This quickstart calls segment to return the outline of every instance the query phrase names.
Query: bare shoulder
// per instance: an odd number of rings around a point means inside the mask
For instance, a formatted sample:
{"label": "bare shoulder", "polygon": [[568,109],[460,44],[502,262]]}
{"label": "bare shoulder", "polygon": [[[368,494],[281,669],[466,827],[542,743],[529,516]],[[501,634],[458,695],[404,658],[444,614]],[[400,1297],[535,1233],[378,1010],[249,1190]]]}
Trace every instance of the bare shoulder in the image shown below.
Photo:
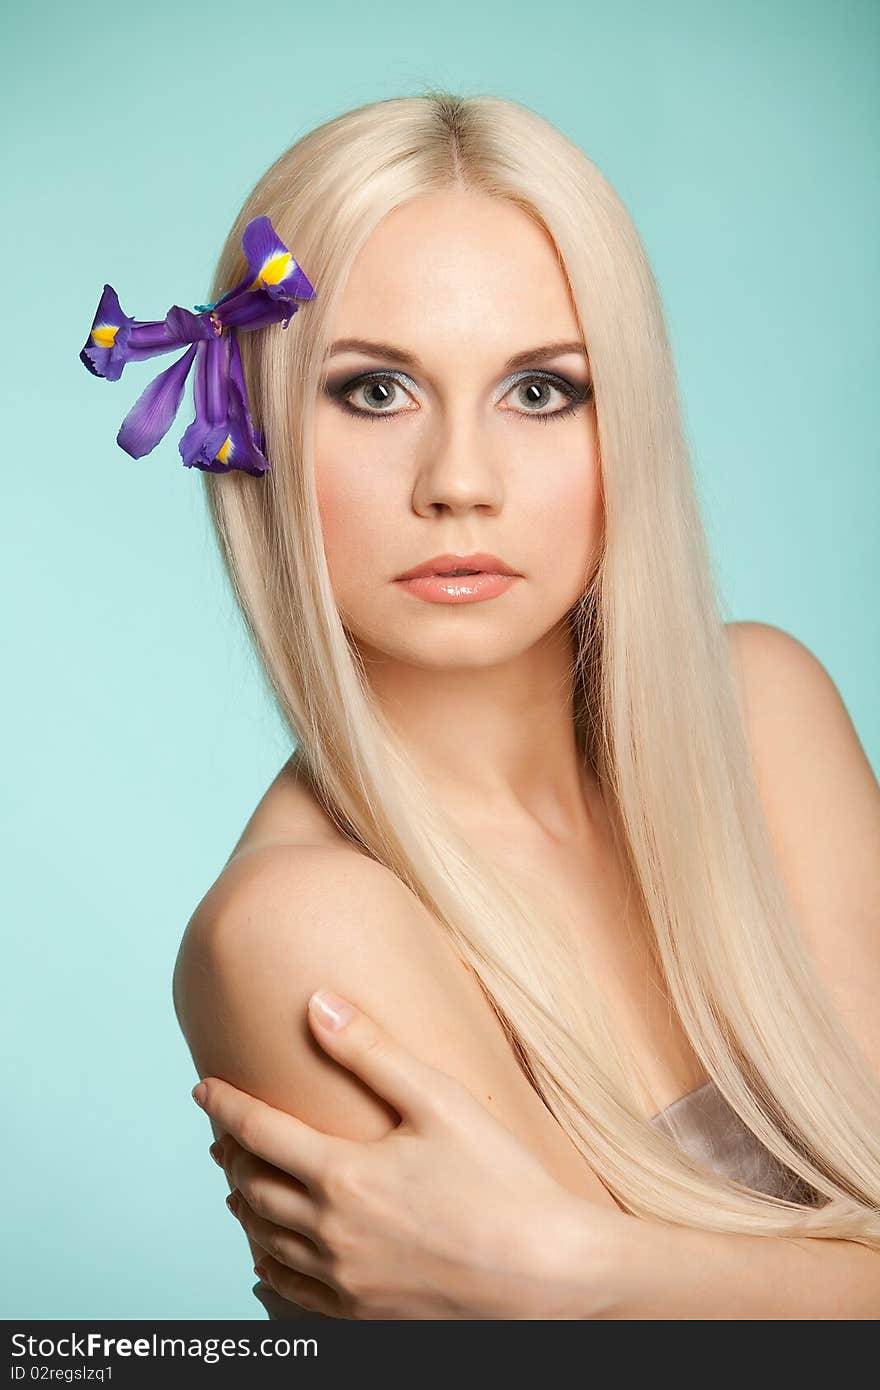
{"label": "bare shoulder", "polygon": [[199,1075],[215,1075],[326,1132],[363,1140],[382,1136],[398,1118],[358,1077],[332,1060],[314,1040],[306,1018],[308,998],[320,986],[337,991],[371,1016],[417,1058],[456,1078],[532,1148],[559,1180],[573,1190],[613,1206],[614,1202],[529,1084],[477,979],[458,957],[437,920],[394,873],[353,847],[330,844],[269,844],[233,858],[188,922],[175,970],[173,1000]]}
{"label": "bare shoulder", "polygon": [[[280,842],[255,844],[233,855],[187,923],[174,973],[174,1002],[189,1043],[211,1056],[211,1070],[278,1105],[285,1097],[289,1072],[282,1060],[295,1041],[310,1041],[304,1011],[310,994],[322,985],[343,993],[349,989],[354,1002],[365,1008],[378,1003],[378,978],[392,994],[431,950],[432,935],[416,922],[418,903],[395,876],[355,849],[335,844]],[[242,1034],[247,1028],[251,1036],[277,1034],[278,1042],[258,1057]],[[212,1022],[219,1007],[227,1025],[221,1030]],[[220,1031],[230,1041],[229,1056],[223,1058]],[[282,1066],[277,1076],[266,1065],[270,1058]],[[228,1070],[216,1072],[218,1062]]]}
{"label": "bare shoulder", "polygon": [[344,846],[348,843],[334,822],[321,805],[303,765],[301,755],[296,751],[286,761],[262,795],[248,819],[229,859],[260,848],[279,845],[335,845]]}
{"label": "bare shoulder", "polygon": [[[732,663],[743,705],[757,774],[764,795],[773,806],[783,801],[790,807],[792,787],[808,792],[808,804],[837,812],[852,806],[865,832],[878,808],[878,784],[842,696],[830,673],[808,646],[781,628],[760,622],[739,622],[726,625]],[[857,822],[849,820],[849,832],[857,830]]]}
{"label": "bare shoulder", "polygon": [[758,621],[737,621],[724,624],[735,671],[743,681],[743,688],[747,696],[768,693],[782,681],[807,681],[814,695],[824,690],[825,697],[843,704],[840,695],[827,669],[806,644],[787,631],[775,625]]}
{"label": "bare shoulder", "polygon": [[772,842],[799,921],[822,976],[847,1023],[880,1073],[880,1016],[875,1006],[880,989],[880,786],[837,685],[818,657],[803,643],[779,627],[756,622],[728,624],[733,666],[742,698],[751,755]]}

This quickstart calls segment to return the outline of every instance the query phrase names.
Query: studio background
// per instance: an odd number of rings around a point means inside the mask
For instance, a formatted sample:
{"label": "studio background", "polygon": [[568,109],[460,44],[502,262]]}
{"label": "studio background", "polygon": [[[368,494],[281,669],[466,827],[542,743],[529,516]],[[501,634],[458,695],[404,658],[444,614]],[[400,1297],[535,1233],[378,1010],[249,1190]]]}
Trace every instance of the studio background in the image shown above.
{"label": "studio background", "polygon": [[697,478],[726,617],[772,622],[806,642],[835,678],[875,771],[880,767],[878,270],[880,237],[880,9],[873,3],[647,3],[562,0],[547,8],[515,0],[416,6],[391,0],[372,12],[349,0],[310,6],[267,0],[244,16],[239,3],[39,3],[6,9],[0,48],[5,131],[3,337],[4,422],[3,527],[6,615],[3,994],[5,1254],[0,1283],[0,1318],[261,1318],[245,1235],[224,1207],[225,1179],[206,1153],[212,1134],[189,1094],[196,1077],[173,1011],[170,976],[183,928],[290,749],[220,569],[197,471],[182,467],[176,441],[192,415],[190,383],[175,424],[153,454],[135,462],[114,443],[120,423],[141,390],[174,356],[129,365],[117,384],[93,378],[78,360],[105,281],[114,286],[127,313],[147,320],[207,300],[212,269],[229,225],[258,176],[286,147],[319,122],[356,105],[433,86],[506,96],[534,108],[578,143],[610,179],[634,217],[662,292]]}

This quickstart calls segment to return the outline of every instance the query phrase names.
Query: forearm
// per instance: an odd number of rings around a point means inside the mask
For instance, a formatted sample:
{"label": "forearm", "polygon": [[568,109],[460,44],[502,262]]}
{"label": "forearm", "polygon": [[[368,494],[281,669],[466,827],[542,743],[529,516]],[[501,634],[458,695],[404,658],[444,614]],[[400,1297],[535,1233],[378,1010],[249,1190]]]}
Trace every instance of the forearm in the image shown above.
{"label": "forearm", "polygon": [[[608,1319],[772,1319],[872,1319],[880,1317],[880,1252],[852,1241],[812,1238],[786,1238],[720,1233],[667,1224],[620,1213],[614,1236],[599,1267],[609,1287],[609,1307],[598,1316]],[[585,1269],[595,1246],[589,1213],[583,1213]],[[565,1260],[577,1259],[577,1236],[566,1247]],[[594,1298],[596,1261],[589,1277]]]}

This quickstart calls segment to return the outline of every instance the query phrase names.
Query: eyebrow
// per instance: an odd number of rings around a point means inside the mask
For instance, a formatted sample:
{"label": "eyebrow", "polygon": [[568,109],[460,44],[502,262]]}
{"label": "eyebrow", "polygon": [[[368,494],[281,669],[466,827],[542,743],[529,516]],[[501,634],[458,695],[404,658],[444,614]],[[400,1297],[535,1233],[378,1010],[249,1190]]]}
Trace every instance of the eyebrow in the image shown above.
{"label": "eyebrow", "polygon": [[[415,354],[391,344],[357,338],[346,338],[334,341],[327,355],[328,359],[336,355],[349,351],[358,351],[388,360],[396,361],[420,371],[422,364]],[[586,358],[587,354],[584,342],[574,340],[547,344],[516,353],[504,362],[504,370],[508,371],[521,366],[571,353],[579,353]]]}

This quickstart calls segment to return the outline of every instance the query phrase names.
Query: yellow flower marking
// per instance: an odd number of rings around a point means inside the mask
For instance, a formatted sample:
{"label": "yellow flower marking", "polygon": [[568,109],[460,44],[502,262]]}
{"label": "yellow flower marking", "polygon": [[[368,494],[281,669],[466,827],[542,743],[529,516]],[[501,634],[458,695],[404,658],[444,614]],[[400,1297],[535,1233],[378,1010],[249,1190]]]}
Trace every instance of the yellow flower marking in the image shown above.
{"label": "yellow flower marking", "polygon": [[232,440],[231,435],[228,435],[215,456],[215,460],[225,464],[228,462],[229,456],[232,450]]}
{"label": "yellow flower marking", "polygon": [[293,258],[289,252],[279,252],[266,260],[257,276],[248,289],[254,290],[262,285],[279,284],[289,275],[291,267],[295,264]]}
{"label": "yellow flower marking", "polygon": [[110,349],[114,346],[116,336],[118,329],[118,325],[96,325],[92,330],[92,337],[93,341],[98,347]]}

